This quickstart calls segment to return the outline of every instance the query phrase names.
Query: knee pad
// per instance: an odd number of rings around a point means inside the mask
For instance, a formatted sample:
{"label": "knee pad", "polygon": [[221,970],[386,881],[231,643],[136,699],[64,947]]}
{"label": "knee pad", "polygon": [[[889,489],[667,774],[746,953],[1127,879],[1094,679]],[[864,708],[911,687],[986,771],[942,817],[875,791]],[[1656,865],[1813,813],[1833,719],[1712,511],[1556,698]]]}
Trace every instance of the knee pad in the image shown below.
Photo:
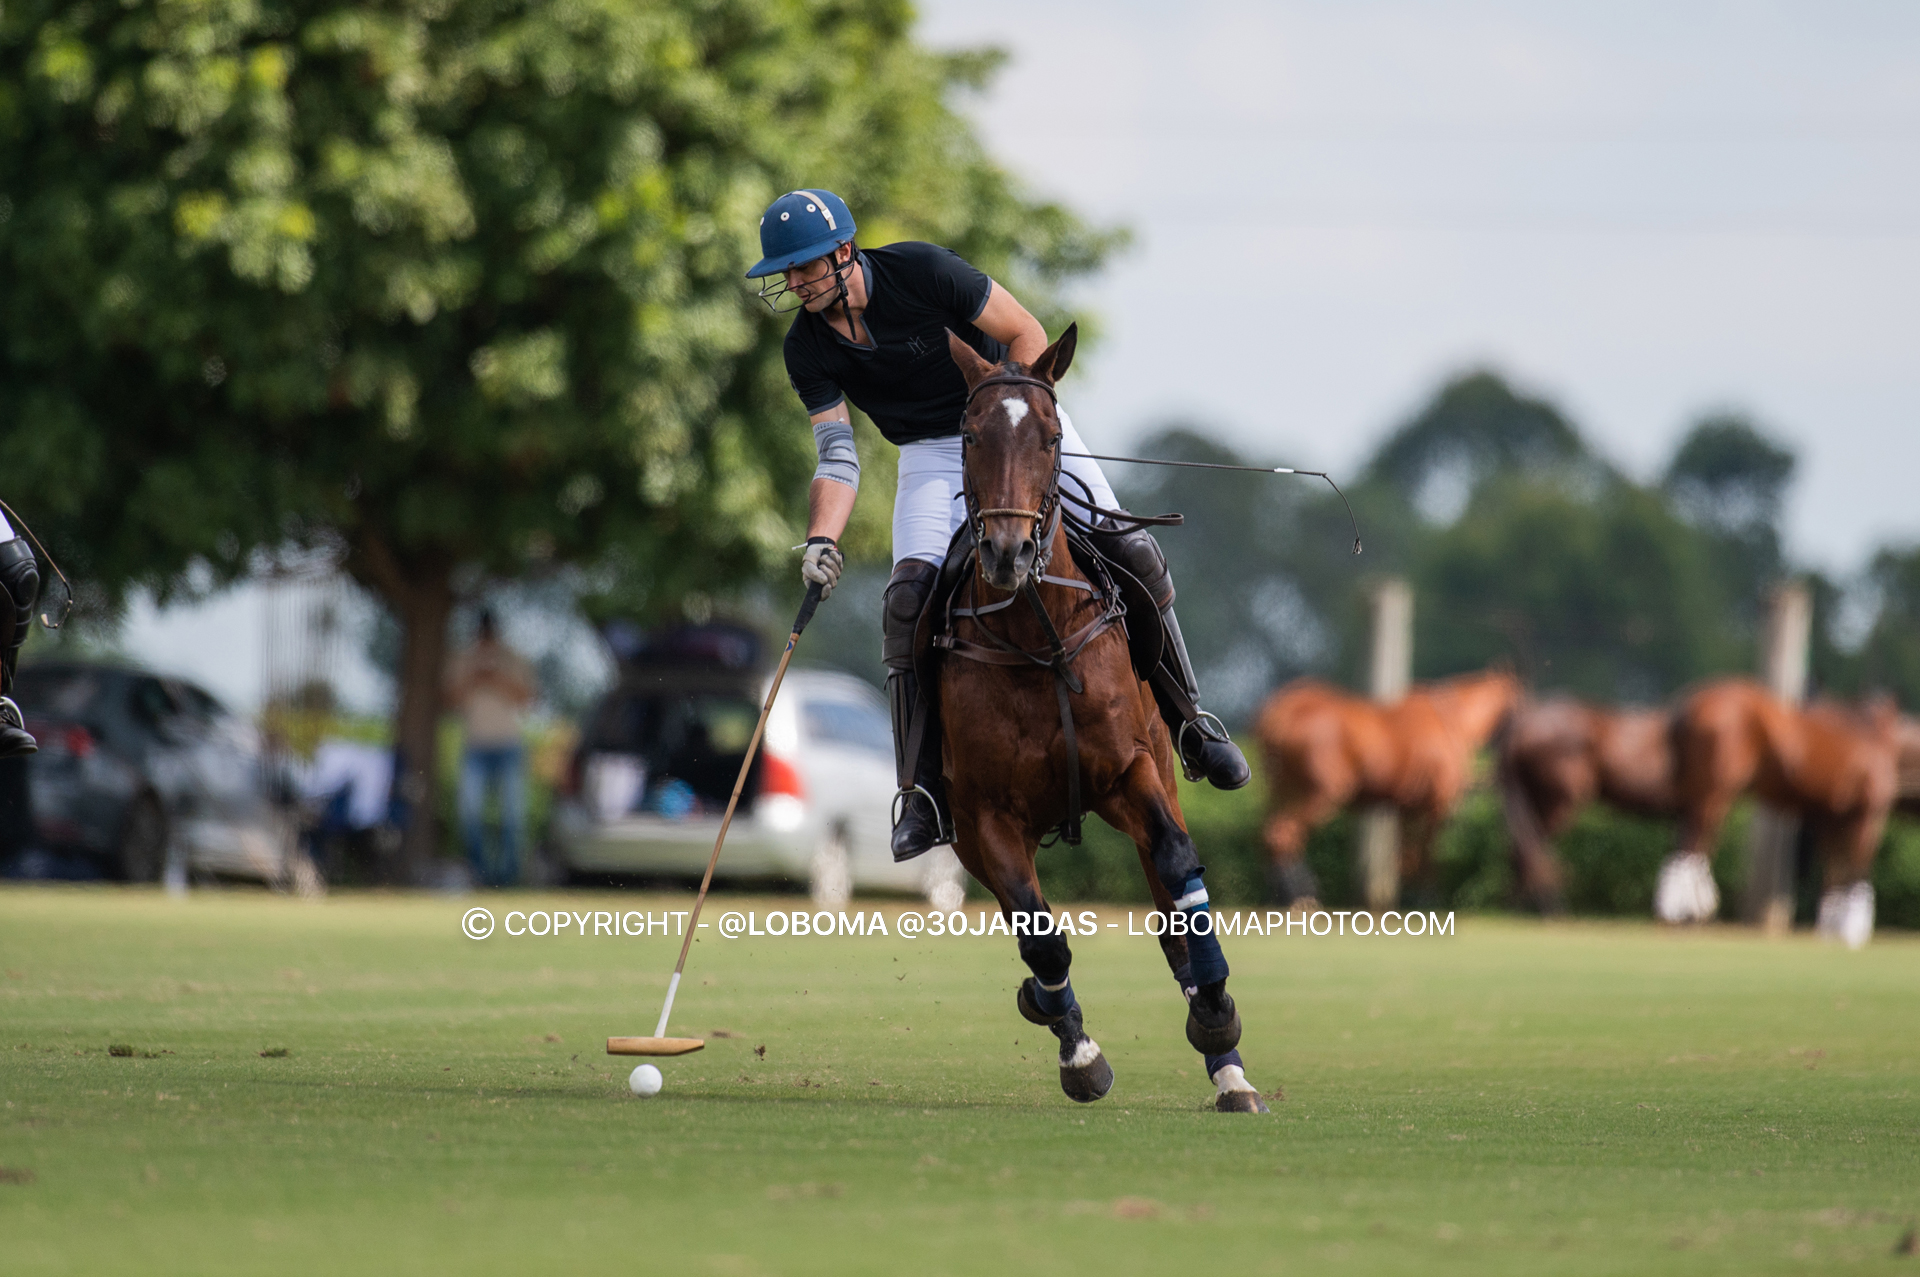
{"label": "knee pad", "polygon": [[0,544],[0,584],[12,605],[12,610],[21,617],[29,617],[39,594],[40,579],[36,558],[25,539],[18,537]]}
{"label": "knee pad", "polygon": [[907,670],[912,668],[915,629],[939,571],[938,566],[919,559],[906,559],[896,567],[883,596],[883,661],[889,669]]}
{"label": "knee pad", "polygon": [[1152,597],[1157,608],[1163,611],[1173,604],[1175,593],[1164,552],[1150,532],[1144,527],[1127,532],[1109,534],[1103,538],[1102,548],[1110,558],[1138,579]]}
{"label": "knee pad", "polygon": [[6,660],[10,676],[11,654],[25,641],[39,591],[40,581],[36,559],[24,538],[16,538],[0,544],[0,660]]}

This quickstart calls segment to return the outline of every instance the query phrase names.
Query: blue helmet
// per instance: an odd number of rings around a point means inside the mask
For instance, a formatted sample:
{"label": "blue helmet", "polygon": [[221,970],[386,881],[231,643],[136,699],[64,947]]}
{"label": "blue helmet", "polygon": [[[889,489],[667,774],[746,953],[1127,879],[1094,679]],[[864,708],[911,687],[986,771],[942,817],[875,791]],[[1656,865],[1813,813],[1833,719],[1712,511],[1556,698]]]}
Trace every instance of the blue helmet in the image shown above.
{"label": "blue helmet", "polygon": [[769,206],[759,223],[763,258],[745,274],[749,279],[779,274],[791,267],[824,257],[855,237],[856,226],[849,208],[839,197],[828,191],[798,190],[780,197]]}

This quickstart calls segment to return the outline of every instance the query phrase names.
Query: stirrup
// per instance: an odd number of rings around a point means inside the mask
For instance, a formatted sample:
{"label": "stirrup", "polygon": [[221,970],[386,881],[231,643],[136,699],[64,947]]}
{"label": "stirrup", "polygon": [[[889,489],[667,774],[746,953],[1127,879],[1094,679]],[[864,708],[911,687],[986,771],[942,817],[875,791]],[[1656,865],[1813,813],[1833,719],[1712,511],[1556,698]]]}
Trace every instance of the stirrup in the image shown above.
{"label": "stirrup", "polygon": [[[1218,732],[1220,740],[1231,743],[1231,738],[1222,721],[1209,711],[1197,710],[1194,718],[1182,723],[1175,739],[1175,752],[1186,779],[1190,782],[1198,782],[1205,778],[1205,773],[1194,770],[1185,757],[1184,745],[1187,732],[1203,721],[1210,721]],[[1202,732],[1202,741],[1210,739]]]}
{"label": "stirrup", "polygon": [[942,810],[940,804],[925,787],[916,783],[898,789],[893,798],[890,811],[891,828],[897,829],[905,812],[905,805],[916,792],[925,797],[934,814],[936,838],[927,850],[944,845],[952,845],[955,840],[951,824]]}

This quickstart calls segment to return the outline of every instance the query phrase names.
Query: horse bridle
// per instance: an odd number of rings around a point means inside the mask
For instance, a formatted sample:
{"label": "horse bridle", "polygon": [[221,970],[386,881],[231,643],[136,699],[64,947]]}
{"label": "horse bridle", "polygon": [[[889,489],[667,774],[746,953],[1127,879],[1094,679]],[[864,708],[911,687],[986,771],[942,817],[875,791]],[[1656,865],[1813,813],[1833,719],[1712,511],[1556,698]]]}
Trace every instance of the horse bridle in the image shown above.
{"label": "horse bridle", "polygon": [[[1064,447],[1061,436],[1056,434],[1050,445],[1053,452],[1053,471],[1039,509],[1007,508],[981,508],[965,458],[970,432],[962,429],[962,490],[967,521],[972,527],[977,545],[985,542],[985,519],[993,517],[1031,518],[1035,525],[1036,558],[1030,571],[1043,574],[1049,562],[1062,510],[1060,491]],[[1057,395],[1052,383],[1036,377],[1009,372],[991,375],[976,383],[968,393],[965,410],[969,411],[974,398],[985,389],[994,386],[1026,386],[1041,389],[1057,409]]]}

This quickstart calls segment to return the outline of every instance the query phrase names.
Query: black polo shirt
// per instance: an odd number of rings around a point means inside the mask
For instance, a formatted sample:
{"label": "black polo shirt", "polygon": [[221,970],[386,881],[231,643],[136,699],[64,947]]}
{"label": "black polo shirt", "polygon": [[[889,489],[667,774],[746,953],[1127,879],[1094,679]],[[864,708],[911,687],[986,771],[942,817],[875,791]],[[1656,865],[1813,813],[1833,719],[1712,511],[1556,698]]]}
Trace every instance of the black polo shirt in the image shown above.
{"label": "black polo shirt", "polygon": [[1005,359],[1006,347],[974,326],[990,295],[992,280],[950,250],[920,241],[858,251],[857,260],[867,271],[868,302],[861,319],[875,345],[861,346],[838,334],[821,315],[802,310],[796,316],[783,345],[789,380],[810,415],[848,399],[872,419],[884,437],[898,445],[957,433],[966,403],[966,383],[951,358],[944,330],[951,329],[991,363]]}

